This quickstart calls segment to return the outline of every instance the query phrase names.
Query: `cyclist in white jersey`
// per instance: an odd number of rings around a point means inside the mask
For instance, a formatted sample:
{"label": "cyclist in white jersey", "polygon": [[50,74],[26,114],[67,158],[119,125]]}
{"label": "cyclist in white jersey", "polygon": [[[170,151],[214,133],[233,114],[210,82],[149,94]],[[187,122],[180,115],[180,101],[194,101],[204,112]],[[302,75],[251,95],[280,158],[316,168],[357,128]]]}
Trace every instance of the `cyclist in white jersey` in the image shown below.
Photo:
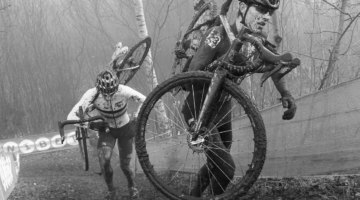
{"label": "cyclist in white jersey", "polygon": [[142,94],[128,86],[120,84],[116,76],[111,72],[107,70],[102,72],[97,76],[96,87],[92,88],[85,92],[85,93],[77,104],[72,109],[67,118],[69,120],[79,120],[77,113],[80,105],[85,111],[85,118],[100,115],[106,118],[106,122],[93,122],[89,124],[89,128],[99,131],[99,138],[97,147],[99,160],[102,172],[104,176],[109,192],[107,199],[116,199],[116,193],[113,181],[113,172],[110,161],[115,143],[117,138],[120,160],[120,165],[122,170],[127,178],[130,197],[134,198],[138,197],[139,193],[135,185],[133,172],[129,166],[133,149],[133,139],[135,134],[133,121],[131,120],[127,111],[127,102],[130,100],[141,103],[134,115],[136,118],[141,106],[146,97]]}

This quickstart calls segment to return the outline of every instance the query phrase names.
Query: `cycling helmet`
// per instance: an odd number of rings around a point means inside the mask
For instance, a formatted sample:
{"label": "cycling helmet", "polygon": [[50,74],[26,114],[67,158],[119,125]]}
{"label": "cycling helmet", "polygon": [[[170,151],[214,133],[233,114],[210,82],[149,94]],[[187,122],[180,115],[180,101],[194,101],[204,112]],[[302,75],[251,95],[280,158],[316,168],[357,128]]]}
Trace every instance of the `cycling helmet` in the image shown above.
{"label": "cycling helmet", "polygon": [[248,5],[255,4],[257,4],[265,7],[269,9],[274,9],[274,10],[279,8],[280,2],[280,0],[240,0],[238,1],[243,2]]}
{"label": "cycling helmet", "polygon": [[96,88],[103,94],[110,95],[114,94],[117,90],[118,88],[119,82],[116,76],[111,72],[107,70],[106,70],[102,72],[97,76],[96,84]]}
{"label": "cycling helmet", "polygon": [[239,9],[238,14],[238,15],[242,17],[241,23],[244,24],[245,24],[247,14],[251,5],[257,5],[258,7],[262,7],[264,11],[264,13],[268,12],[272,14],[272,12],[279,8],[280,2],[280,0],[239,0],[239,2],[241,2],[247,5],[247,7],[244,13]]}

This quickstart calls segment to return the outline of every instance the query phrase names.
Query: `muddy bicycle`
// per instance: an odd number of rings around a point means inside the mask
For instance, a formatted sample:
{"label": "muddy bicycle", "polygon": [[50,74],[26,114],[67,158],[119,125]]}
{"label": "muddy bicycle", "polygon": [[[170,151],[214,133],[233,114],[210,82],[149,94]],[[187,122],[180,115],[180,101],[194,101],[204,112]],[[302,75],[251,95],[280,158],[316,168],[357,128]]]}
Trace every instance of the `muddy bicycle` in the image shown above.
{"label": "muddy bicycle", "polygon": [[216,23],[214,22],[217,16],[217,5],[214,0],[210,0],[209,2],[203,4],[196,13],[193,17],[185,32],[181,38],[181,32],[179,32],[178,40],[175,45],[175,49],[182,55],[175,56],[174,62],[172,66],[172,70],[171,75],[173,75],[187,71],[193,55],[198,48],[202,37],[202,34]]}
{"label": "muddy bicycle", "polygon": [[[235,199],[246,194],[261,173],[266,157],[266,133],[264,123],[259,111],[253,101],[235,81],[239,77],[253,73],[257,68],[251,65],[235,66],[228,61],[235,48],[246,42],[251,43],[258,51],[263,60],[273,65],[268,65],[270,73],[266,73],[262,80],[263,82],[274,73],[280,70],[284,71],[283,76],[301,64],[300,60],[287,53],[280,55],[274,53],[265,47],[260,39],[252,35],[251,31],[245,28],[236,38],[231,37],[231,46],[225,56],[215,61],[207,67],[210,72],[198,71],[181,73],[166,80],[159,85],[149,94],[140,111],[137,124],[136,147],[138,158],[144,172],[153,185],[166,196],[171,199],[181,200],[190,199]],[[210,179],[209,187],[203,192],[201,197],[192,197],[191,192],[198,178],[197,174],[201,168],[208,173],[204,177]],[[220,184],[218,177],[229,182],[226,188],[222,188],[224,192],[219,195],[214,195],[211,184]],[[231,137],[229,140],[231,148],[224,148],[222,137],[226,133],[230,133]],[[167,115],[166,119],[159,120],[159,108],[161,104]],[[229,27],[225,17],[220,15],[220,19],[226,31]],[[230,129],[219,131],[221,127],[230,123]],[[184,109],[188,110],[191,116],[185,117]]]}
{"label": "muddy bicycle", "polygon": [[71,120],[59,121],[58,124],[60,134],[61,138],[61,142],[63,143],[65,139],[64,127],[67,125],[72,125],[70,124],[76,125],[75,136],[75,137],[78,142],[79,149],[83,163],[83,169],[86,171],[90,170],[89,169],[89,161],[87,143],[88,137],[89,139],[88,132],[88,128],[86,123],[100,120],[104,122],[105,122],[105,118],[101,116],[96,116],[85,119],[83,110],[81,106],[79,108],[79,120]]}
{"label": "muddy bicycle", "polygon": [[[111,68],[115,71],[118,78],[120,84],[127,84],[133,77],[140,68],[144,61],[150,49],[151,43],[151,37],[146,37],[131,48],[126,54],[123,59],[121,55],[116,55],[114,59],[106,66]],[[105,118],[101,116],[97,116],[93,117],[89,116],[85,117],[86,115],[86,110],[84,111],[82,106],[79,106],[78,113],[79,120],[71,120],[59,121],[58,124],[59,129],[62,143],[64,142],[65,138],[64,130],[64,126],[72,124],[76,126],[75,137],[78,142],[80,152],[83,162],[83,167],[85,171],[89,171],[89,163],[87,143],[88,135],[88,128],[87,123],[97,121],[99,120],[103,122],[107,122]],[[95,127],[95,131],[99,129],[99,127]]]}

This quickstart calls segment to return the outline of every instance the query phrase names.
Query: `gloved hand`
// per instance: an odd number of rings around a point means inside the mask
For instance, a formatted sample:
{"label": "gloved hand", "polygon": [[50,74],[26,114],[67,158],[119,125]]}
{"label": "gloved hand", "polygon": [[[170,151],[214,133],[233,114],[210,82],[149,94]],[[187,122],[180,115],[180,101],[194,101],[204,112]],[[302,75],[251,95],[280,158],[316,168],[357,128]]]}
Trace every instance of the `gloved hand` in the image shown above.
{"label": "gloved hand", "polygon": [[188,57],[184,49],[178,48],[177,47],[174,51],[175,54],[178,59],[187,58],[188,58]]}
{"label": "gloved hand", "polygon": [[88,113],[92,111],[96,108],[94,104],[91,104],[86,108],[84,113]]}
{"label": "gloved hand", "polygon": [[90,129],[102,132],[105,132],[106,130],[109,126],[108,122],[104,121],[99,121],[101,122],[91,122],[89,123],[89,127]]}
{"label": "gloved hand", "polygon": [[284,112],[284,113],[282,117],[283,120],[291,120],[294,116],[296,112],[297,106],[296,106],[294,98],[290,95],[288,95],[281,98],[281,99],[283,107],[288,109]]}

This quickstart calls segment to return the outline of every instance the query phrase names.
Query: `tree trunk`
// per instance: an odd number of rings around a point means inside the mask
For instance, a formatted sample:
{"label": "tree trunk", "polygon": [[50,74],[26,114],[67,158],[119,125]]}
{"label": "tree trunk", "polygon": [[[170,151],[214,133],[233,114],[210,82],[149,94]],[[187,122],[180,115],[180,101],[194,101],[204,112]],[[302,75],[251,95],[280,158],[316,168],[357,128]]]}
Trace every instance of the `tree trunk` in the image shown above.
{"label": "tree trunk", "polygon": [[341,3],[342,1],[341,7],[339,13],[340,14],[339,19],[339,23],[338,27],[337,36],[333,48],[330,53],[329,58],[328,66],[320,85],[319,90],[320,90],[331,85],[332,75],[336,65],[336,61],[338,60],[341,41],[344,30],[344,25],[345,11],[348,4],[348,0],[342,0]]}
{"label": "tree trunk", "polygon": [[[139,37],[143,39],[148,36],[148,32],[145,19],[144,13],[143,4],[142,0],[133,0],[133,3],[135,12],[137,27],[138,27]],[[158,83],[155,71],[153,67],[153,62],[152,58],[151,49],[144,61],[143,65],[148,80],[147,81],[151,86],[150,90],[151,89],[155,88],[158,84]],[[165,132],[170,134],[169,121],[168,116],[167,118],[165,107],[162,101],[159,101],[155,106],[158,112],[157,113],[157,117],[161,123],[162,124],[158,124],[162,133],[166,133]]]}

